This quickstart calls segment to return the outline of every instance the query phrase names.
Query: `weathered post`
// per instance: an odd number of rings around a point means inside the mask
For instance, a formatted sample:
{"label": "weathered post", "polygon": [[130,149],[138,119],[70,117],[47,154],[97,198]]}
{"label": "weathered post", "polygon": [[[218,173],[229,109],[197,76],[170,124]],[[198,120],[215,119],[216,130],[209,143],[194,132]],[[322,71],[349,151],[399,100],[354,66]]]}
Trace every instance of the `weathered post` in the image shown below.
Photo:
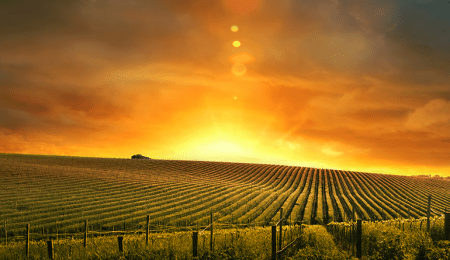
{"label": "weathered post", "polygon": [[197,257],[198,253],[197,250],[198,252],[198,231],[194,231],[193,234],[193,257]]}
{"label": "weathered post", "polygon": [[[352,223],[351,230],[351,235],[352,251],[352,256],[356,255],[355,254],[355,236],[354,223]],[[353,218],[353,222],[357,221],[356,220],[355,211],[355,207],[353,207],[353,210],[352,214]]]}
{"label": "weathered post", "polygon": [[271,252],[272,258],[270,259],[275,260],[277,259],[276,240],[276,226],[272,226],[272,254]]}
{"label": "weathered post", "polygon": [[427,214],[427,232],[431,231],[430,230],[430,213],[431,199],[431,195],[429,195],[428,198]]}
{"label": "weathered post", "polygon": [[48,241],[47,242],[48,253],[49,259],[54,259],[53,248],[53,244],[51,240],[50,240]]}
{"label": "weathered post", "polygon": [[279,250],[283,249],[282,248],[282,233],[283,219],[282,221],[283,217],[283,208],[280,208],[280,222],[279,220],[280,225],[279,238]]}
{"label": "weathered post", "polygon": [[86,249],[87,244],[87,240],[88,228],[88,220],[85,220],[85,227],[84,238],[84,242],[83,244]]}
{"label": "weathered post", "polygon": [[213,237],[213,214],[211,211],[210,216],[211,229],[210,244],[210,248],[211,252],[214,252]]}
{"label": "weathered post", "polygon": [[5,239],[5,245],[7,245],[7,233],[6,220],[4,221],[4,225]]}
{"label": "weathered post", "polygon": [[444,240],[450,240],[450,213],[445,213],[444,228]]}
{"label": "weathered post", "polygon": [[362,220],[357,220],[357,224],[356,241],[356,256],[357,258],[361,258],[362,256]]}
{"label": "weathered post", "polygon": [[118,236],[118,240],[119,252],[123,252],[123,236]]}
{"label": "weathered post", "polygon": [[27,224],[27,228],[26,243],[26,257],[29,258],[29,248],[30,232],[30,224]]}
{"label": "weathered post", "polygon": [[147,215],[147,221],[146,236],[146,245],[148,245],[149,237],[149,231],[150,217],[151,216]]}

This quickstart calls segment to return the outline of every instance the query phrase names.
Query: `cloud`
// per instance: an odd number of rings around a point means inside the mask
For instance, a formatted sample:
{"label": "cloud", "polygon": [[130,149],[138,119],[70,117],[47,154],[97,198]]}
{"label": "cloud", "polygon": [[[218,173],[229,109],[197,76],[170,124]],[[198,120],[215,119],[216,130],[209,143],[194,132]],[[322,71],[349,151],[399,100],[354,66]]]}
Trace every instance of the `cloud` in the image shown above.
{"label": "cloud", "polygon": [[26,0],[24,1],[1,1],[0,6],[2,9],[2,15],[0,15],[0,23],[4,25],[0,29],[0,42],[6,41],[9,37],[4,36],[10,36],[24,34],[32,34],[48,31],[55,31],[63,29],[69,23],[69,14],[74,12],[79,8],[81,1],[51,1],[47,0],[39,1]]}
{"label": "cloud", "polygon": [[0,99],[0,108],[6,108],[13,109],[17,111],[22,111],[28,113],[32,115],[40,115],[49,113],[51,111],[51,107],[42,100],[36,99],[36,96],[34,96],[29,92],[25,94],[25,93],[18,91],[0,91],[1,94]]}
{"label": "cloud", "polygon": [[[339,94],[329,94],[319,95],[311,99],[307,110],[307,120],[315,123],[308,128],[319,130],[332,131],[337,128],[342,128],[351,129],[355,131],[362,131],[369,133],[377,134],[381,132],[392,132],[402,125],[400,121],[405,119],[407,114],[411,110],[405,104],[399,103],[396,97],[383,91],[384,89],[370,83],[364,86],[355,84],[352,90],[347,91],[343,91]],[[304,124],[307,129],[309,124]]]}
{"label": "cloud", "polygon": [[0,70],[0,82],[3,81],[3,82],[9,79],[10,77],[9,73],[5,71]]}
{"label": "cloud", "polygon": [[22,129],[30,127],[36,127],[40,122],[39,120],[35,118],[29,113],[23,111],[10,109],[6,108],[0,108],[0,127],[9,129],[14,130],[18,129]]}
{"label": "cloud", "polygon": [[322,153],[329,156],[339,156],[343,154],[343,152],[341,151],[337,151],[332,148],[328,147],[329,146],[324,146],[322,149]]}
{"label": "cloud", "polygon": [[443,99],[435,99],[431,100],[423,106],[419,107],[409,114],[405,123],[405,126],[410,129],[418,130],[422,130],[426,129],[430,126],[438,124],[445,124],[450,125],[450,102]]}
{"label": "cloud", "polygon": [[53,92],[49,95],[52,95],[59,106],[66,107],[73,113],[82,112],[84,113],[86,117],[95,120],[102,120],[107,119],[116,121],[124,118],[125,117],[130,117],[130,104],[122,105],[115,102],[113,100],[118,93],[114,95],[103,93],[101,92],[107,92],[103,89],[99,88],[92,88],[87,90],[83,90],[79,88],[74,88],[70,89],[64,89],[63,91]]}
{"label": "cloud", "polygon": [[410,110],[398,108],[399,109],[391,109],[387,108],[385,109],[382,108],[378,109],[361,109],[349,115],[361,123],[372,124],[376,122],[381,122],[384,124],[389,122],[393,122],[397,121],[402,120],[406,117]]}

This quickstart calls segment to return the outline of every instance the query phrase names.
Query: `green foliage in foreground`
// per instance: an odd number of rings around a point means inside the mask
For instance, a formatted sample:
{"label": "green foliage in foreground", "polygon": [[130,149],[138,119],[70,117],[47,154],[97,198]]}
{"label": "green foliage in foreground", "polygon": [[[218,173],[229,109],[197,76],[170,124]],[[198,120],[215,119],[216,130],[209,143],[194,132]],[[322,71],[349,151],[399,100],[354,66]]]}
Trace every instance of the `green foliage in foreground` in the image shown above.
{"label": "green foliage in foreground", "polygon": [[[83,248],[83,239],[71,239],[54,241],[54,245],[55,259],[87,259],[91,260],[102,259],[179,259],[194,259],[192,255],[192,232],[175,232],[173,233],[154,233],[149,235],[149,245],[146,246],[145,239],[145,235],[128,235],[124,236],[124,253],[119,252],[118,245],[117,236],[108,236],[88,239],[87,249]],[[214,254],[209,250],[210,234],[208,230],[199,235],[198,242],[198,259],[266,259],[270,256],[271,248],[270,237],[271,239],[270,227],[257,227],[255,228],[214,230]],[[25,254],[25,246],[24,242],[9,243],[8,246],[0,245],[0,253],[1,259],[26,259]],[[30,259],[48,259],[46,241],[33,241],[30,245]],[[296,236],[294,228],[290,229],[286,227],[286,234]]]}
{"label": "green foliage in foreground", "polygon": [[[369,222],[363,221],[362,226],[362,253],[367,259],[376,260],[431,260],[446,259],[450,260],[450,242],[441,240],[444,234],[443,225],[444,227],[444,217],[432,217],[430,232],[426,232],[426,219],[398,219],[390,221],[376,222]],[[350,232],[342,236],[343,227],[347,227],[348,232],[352,222],[345,223],[330,223],[329,226],[336,226],[336,241],[343,244],[343,247],[349,250]],[[421,222],[424,222],[423,228]]]}
{"label": "green foliage in foreground", "polygon": [[[192,258],[192,232],[156,233],[150,234],[148,247],[145,243],[145,235],[124,235],[124,252],[119,252],[118,247],[117,236],[108,236],[93,238],[89,238],[87,248],[83,248],[83,239],[67,239],[54,241],[55,259],[86,259],[90,260],[137,259],[198,259],[219,259],[232,260],[269,259],[271,251],[271,227],[254,227],[241,229],[220,229],[214,231],[214,252],[209,251],[210,232],[207,230],[199,235],[198,244],[198,258]],[[440,241],[424,231],[413,227],[404,230],[397,225],[392,225],[384,223],[363,222],[362,245],[364,259],[379,260],[427,260],[450,259],[450,241]],[[284,255],[287,260],[304,259],[318,260],[323,259],[335,260],[354,259],[349,251],[341,249],[343,238],[336,239],[328,232],[324,226],[316,225],[302,225],[302,228],[286,226],[283,230],[284,238],[283,244],[287,245],[293,239],[299,237],[296,242]],[[1,259],[25,259],[25,242],[14,242],[0,248]],[[32,241],[30,247],[30,259],[48,259],[46,241]],[[442,228],[439,222],[442,219],[435,219],[438,224],[431,227],[435,234],[440,232]],[[342,222],[342,226],[349,224]]]}
{"label": "green foliage in foreground", "polygon": [[315,225],[307,226],[303,229],[300,241],[297,247],[297,253],[292,257],[287,258],[290,260],[297,259],[320,260],[330,260],[334,259],[338,260],[343,259],[351,259],[348,253],[339,249],[335,243],[334,243],[332,235],[327,232],[323,226]]}
{"label": "green foliage in foreground", "polygon": [[[81,239],[71,239],[54,241],[55,259],[70,259],[106,260],[125,259],[130,260],[139,259],[199,259],[249,260],[258,259],[269,259],[271,251],[271,228],[256,227],[241,229],[224,229],[215,231],[214,252],[209,251],[210,232],[206,231],[199,236],[198,257],[192,258],[192,232],[156,233],[149,235],[149,246],[145,245],[145,235],[130,235],[124,237],[124,253],[119,252],[117,238],[116,236],[108,236],[89,239],[86,250]],[[309,226],[303,225],[300,236],[300,227],[283,227],[285,239],[282,244],[286,245],[296,237],[300,237],[291,249],[285,253],[286,259],[350,259],[347,253],[339,250],[332,238],[323,226]],[[0,245],[0,255],[5,259],[25,259],[25,244],[21,242],[14,242],[5,247]],[[46,241],[32,241],[30,247],[30,259],[48,259]]]}

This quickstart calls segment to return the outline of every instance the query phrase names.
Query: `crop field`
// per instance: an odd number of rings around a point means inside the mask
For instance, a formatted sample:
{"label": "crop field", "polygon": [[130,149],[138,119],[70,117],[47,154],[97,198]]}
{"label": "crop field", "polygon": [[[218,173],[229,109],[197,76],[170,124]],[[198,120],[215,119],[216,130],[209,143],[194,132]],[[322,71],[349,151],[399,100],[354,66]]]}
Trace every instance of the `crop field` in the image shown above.
{"label": "crop field", "polygon": [[80,232],[84,227],[84,220],[89,220],[89,230],[118,230],[124,228],[124,223],[131,230],[137,230],[146,224],[146,218],[149,214],[152,228],[165,227],[193,229],[198,225],[207,225],[212,211],[215,223],[250,224],[256,226],[270,225],[278,221],[281,207],[288,223],[320,224],[349,219],[354,209],[358,218],[365,220],[383,220],[397,218],[418,218],[426,216],[428,196],[432,194],[431,216],[439,216],[450,207],[450,181],[402,176],[276,165],[195,161],[118,159],[6,154],[0,154],[0,224],[5,225],[9,235],[20,234],[29,222],[34,233],[43,229],[61,232]]}

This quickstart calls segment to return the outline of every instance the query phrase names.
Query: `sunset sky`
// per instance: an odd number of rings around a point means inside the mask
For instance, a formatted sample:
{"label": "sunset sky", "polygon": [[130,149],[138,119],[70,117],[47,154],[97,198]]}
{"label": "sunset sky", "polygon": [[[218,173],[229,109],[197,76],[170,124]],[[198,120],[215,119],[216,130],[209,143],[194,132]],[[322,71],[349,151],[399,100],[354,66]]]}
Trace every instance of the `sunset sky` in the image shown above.
{"label": "sunset sky", "polygon": [[67,1],[5,0],[0,2],[0,153],[42,154],[128,158],[137,153],[156,159],[202,160],[292,165],[395,174],[426,174],[450,176],[450,2],[438,0],[348,0],[219,0],[153,0]]}

